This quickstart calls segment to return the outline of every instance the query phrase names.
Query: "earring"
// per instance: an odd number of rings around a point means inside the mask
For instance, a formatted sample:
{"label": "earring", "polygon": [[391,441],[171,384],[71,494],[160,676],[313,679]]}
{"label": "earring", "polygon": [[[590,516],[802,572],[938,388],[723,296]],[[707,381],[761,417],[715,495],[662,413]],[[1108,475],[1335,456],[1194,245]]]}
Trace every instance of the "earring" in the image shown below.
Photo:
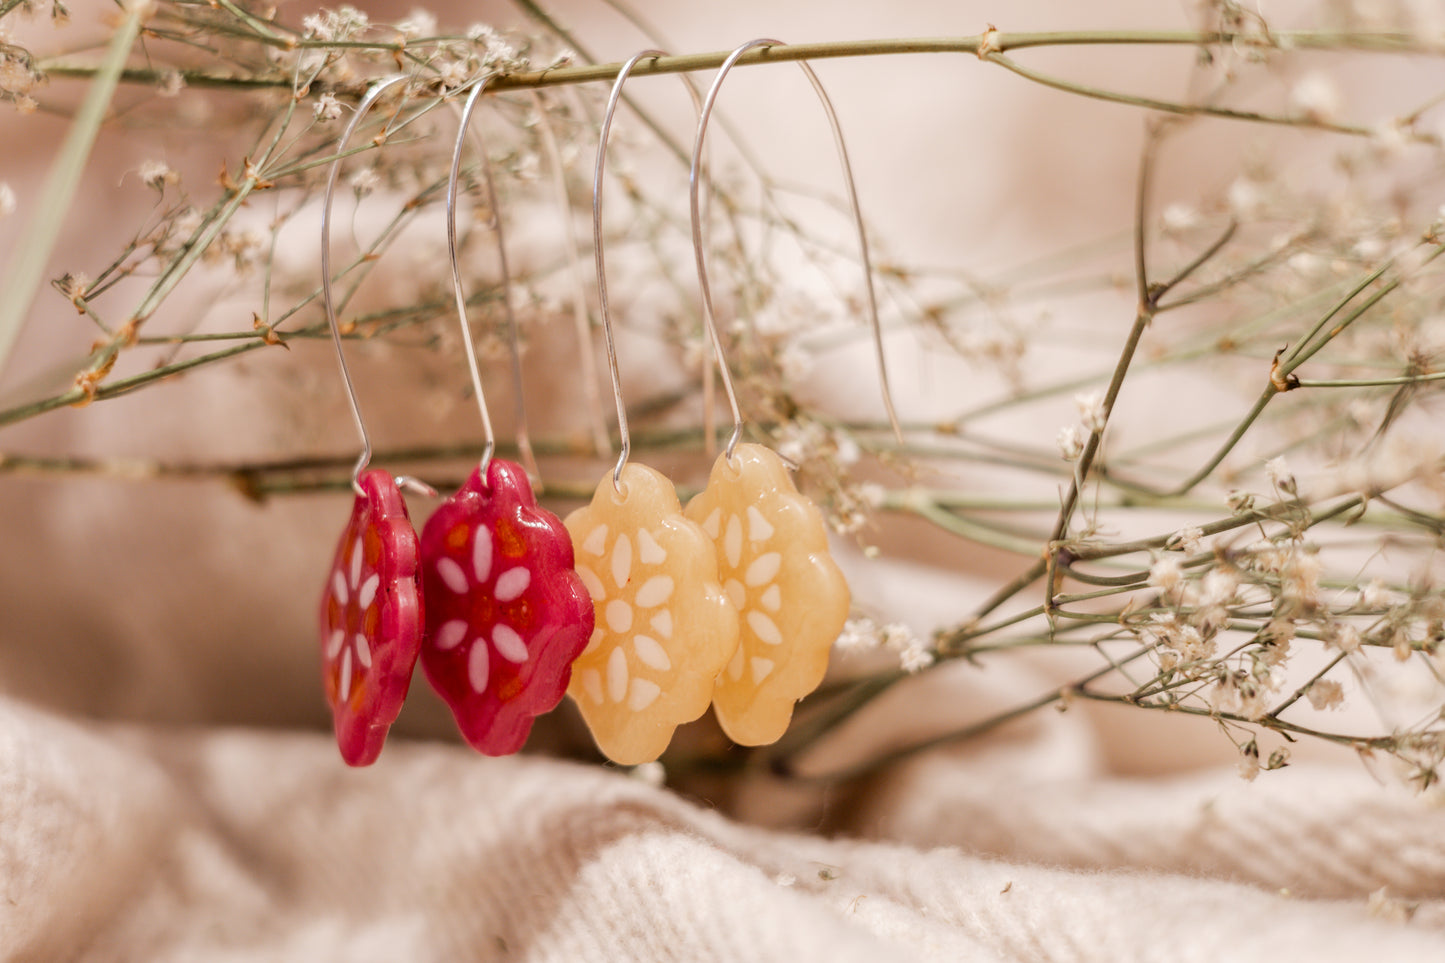
{"label": "earring", "polygon": [[[717,458],[704,491],[690,501],[685,512],[714,541],[725,591],[741,617],[739,646],[716,683],[712,705],[722,729],[735,743],[750,746],[772,744],[788,729],[795,703],[815,689],[825,675],[831,648],[846,620],[852,599],[845,579],[829,553],[825,526],[819,509],[797,491],[780,457],[762,445],[740,444],[742,419],[713,311],[701,227],[699,192],[702,152],[709,118],[722,82],[739,57],[753,47],[782,45],[775,40],[755,40],[738,47],[722,64],[701,110],[690,170],[690,202],[693,243],[705,323],[733,417],[733,431],[724,452]],[[809,65],[799,62],[822,102],[838,147],[859,238],[885,406],[896,433],[899,429],[888,385],[866,241],[842,134],[830,101]]]}
{"label": "earring", "polygon": [[340,158],[358,122],[383,92],[406,78],[398,75],[377,83],[366,93],[337,145],[337,158],[331,166],[323,207],[321,257],[323,303],[353,415],[364,449],[351,474],[356,497],[351,516],[338,544],[322,599],[320,614],[324,690],[333,715],[335,733],[343,760],[353,766],[371,765],[379,756],[388,732],[404,701],[421,644],[423,615],[418,566],[418,541],[397,484],[407,482],[379,469],[366,471],[373,451],[345,359],[331,291],[330,250],[330,217]]}
{"label": "earring", "polygon": [[666,55],[651,49],[629,59],[617,75],[602,122],[593,185],[593,224],[599,303],[618,418],[621,452],[610,478],[603,476],[589,505],[570,514],[565,523],[576,548],[576,566],[595,607],[596,624],[587,647],[576,660],[569,690],[602,753],[619,764],[634,765],[654,760],[665,750],[677,725],[700,718],[711,701],[715,679],[738,647],[738,617],[720,586],[714,545],[699,526],[684,516],[673,485],[654,469],[628,463],[630,441],[608,305],[601,226],[603,177],[609,128],[626,78],[639,60]]}
{"label": "earring", "polygon": [[[568,688],[572,664],[593,633],[594,609],[587,591],[573,567],[573,545],[559,518],[536,504],[528,474],[519,464],[493,457],[495,441],[468,322],[456,250],[456,197],[462,151],[473,109],[486,84],[485,78],[471,90],[462,113],[447,189],[447,227],[453,287],[472,382],[487,439],[483,458],[461,489],[443,503],[426,523],[421,536],[422,579],[428,604],[421,662],[429,681],[450,707],[463,737],[477,751],[493,756],[515,753],[527,742],[535,717],[554,709]],[[502,298],[511,334],[512,360],[520,423],[525,426],[516,321],[510,301],[510,281],[494,184],[483,149],[481,163],[500,254]]]}

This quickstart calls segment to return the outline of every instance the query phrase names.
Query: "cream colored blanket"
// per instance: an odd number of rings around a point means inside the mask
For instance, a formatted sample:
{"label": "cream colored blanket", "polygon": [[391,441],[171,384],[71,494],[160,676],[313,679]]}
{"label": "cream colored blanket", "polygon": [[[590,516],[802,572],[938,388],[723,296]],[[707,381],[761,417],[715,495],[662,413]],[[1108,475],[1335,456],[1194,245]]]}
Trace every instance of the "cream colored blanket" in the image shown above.
{"label": "cream colored blanket", "polygon": [[[8,700],[0,708],[0,953],[5,961],[135,961],[778,960],[1427,960],[1445,956],[1445,814],[1422,799],[1380,788],[1356,768],[1298,767],[1246,784],[1229,771],[1155,780],[1122,780],[1088,772],[1084,718],[1045,719],[1003,744],[937,753],[892,771],[850,806],[853,822],[874,841],[780,832],[736,822],[626,773],[531,757],[484,759],[461,747],[394,740],[373,770],[347,770],[324,735],[226,730],[173,731],[78,724]],[[754,804],[782,805],[776,787],[759,787]]]}

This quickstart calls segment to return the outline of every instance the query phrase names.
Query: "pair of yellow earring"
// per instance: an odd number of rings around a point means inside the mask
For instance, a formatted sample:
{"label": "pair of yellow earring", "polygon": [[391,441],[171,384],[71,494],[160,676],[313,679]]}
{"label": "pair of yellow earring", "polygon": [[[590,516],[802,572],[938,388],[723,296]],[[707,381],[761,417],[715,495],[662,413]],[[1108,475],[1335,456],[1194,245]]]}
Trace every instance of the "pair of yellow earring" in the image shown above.
{"label": "pair of yellow earring", "polygon": [[654,760],[665,750],[677,726],[700,717],[711,704],[725,733],[742,746],[774,743],[788,727],[795,703],[823,681],[830,649],[847,617],[851,600],[847,583],[829,553],[823,519],[817,507],[797,491],[780,457],[765,447],[744,443],[715,461],[706,489],[682,508],[672,483],[652,468],[629,463],[600,483],[590,504],[564,520],[574,542],[576,569],[594,602],[596,621],[588,646],[574,664],[569,689],[602,752],[617,763],[634,765]]}

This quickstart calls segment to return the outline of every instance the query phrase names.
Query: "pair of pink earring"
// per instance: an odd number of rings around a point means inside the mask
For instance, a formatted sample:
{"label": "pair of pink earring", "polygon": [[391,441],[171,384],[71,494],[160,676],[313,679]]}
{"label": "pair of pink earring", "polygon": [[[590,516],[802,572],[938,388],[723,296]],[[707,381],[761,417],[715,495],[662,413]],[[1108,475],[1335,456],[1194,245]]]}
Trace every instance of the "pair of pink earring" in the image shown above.
{"label": "pair of pink earring", "polygon": [[[406,697],[416,661],[450,707],[467,742],[482,753],[495,756],[517,752],[527,740],[535,717],[556,707],[567,690],[572,663],[586,645],[594,627],[594,605],[573,566],[573,547],[561,520],[537,505],[526,470],[516,463],[492,457],[494,440],[468,324],[456,253],[456,197],[464,135],[484,83],[475,84],[463,111],[447,191],[448,234],[454,291],[471,374],[487,438],[486,454],[463,486],[434,512],[418,538],[398,485],[425,486],[368,466],[372,450],[342,349],[330,284],[330,216],[339,160],[359,121],[385,91],[407,79],[397,75],[375,84],[363,98],[338,143],[323,203],[321,257],[323,302],[363,450],[353,473],[354,506],[333,558],[319,613],[324,687],[343,760],[357,767],[375,762]],[[515,337],[501,237],[504,306]],[[495,191],[483,160],[491,209],[496,210]]]}
{"label": "pair of pink earring", "polygon": [[526,472],[514,462],[491,458],[485,472],[478,466],[464,485],[431,516],[418,539],[395,481],[380,468],[361,474],[351,517],[338,545],[321,607],[325,693],[332,709],[338,746],[346,763],[359,766],[375,762],[406,695],[418,657],[430,682],[451,708],[465,740],[479,751],[492,756],[516,753],[526,741],[535,717],[554,709],[566,692],[572,663],[588,643],[594,624],[592,601],[573,567],[572,543],[559,518],[537,505]]}

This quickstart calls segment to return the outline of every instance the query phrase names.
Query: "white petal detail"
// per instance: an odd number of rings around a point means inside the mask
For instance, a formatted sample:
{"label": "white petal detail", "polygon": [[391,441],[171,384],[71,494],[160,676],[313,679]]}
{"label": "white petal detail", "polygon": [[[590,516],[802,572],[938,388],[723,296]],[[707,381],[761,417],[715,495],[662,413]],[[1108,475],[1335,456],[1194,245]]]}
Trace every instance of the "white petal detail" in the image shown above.
{"label": "white petal detail", "polygon": [[659,643],[649,636],[640,634],[635,636],[633,640],[634,650],[639,660],[646,665],[656,670],[665,672],[671,669],[671,662],[667,653]]}
{"label": "white petal detail", "polygon": [[369,644],[366,638],[363,634],[359,633],[354,637],[357,660],[363,668],[370,668],[372,663],[372,658]]}
{"label": "white petal detail", "polygon": [[341,629],[336,629],[331,635],[328,641],[326,649],[326,657],[328,661],[334,661],[340,653],[341,647],[345,639],[345,632]]}
{"label": "white petal detail", "polygon": [[575,569],[593,601],[599,601],[605,597],[605,589],[600,579],[594,571],[584,566],[579,566]]}
{"label": "white petal detail", "polygon": [[716,506],[701,526],[710,538],[717,539],[720,533],[721,515],[721,508]]}
{"label": "white petal detail", "polygon": [[771,586],[761,595],[760,600],[762,606],[770,611],[776,612],[781,606],[781,594],[780,587],[775,584]]}
{"label": "white petal detail", "polygon": [[744,648],[740,645],[735,652],[726,669],[727,674],[731,679],[736,680],[740,679],[744,668],[745,660]]}
{"label": "white petal detail", "polygon": [[519,597],[530,586],[530,571],[524,567],[516,567],[505,572],[498,577],[494,590],[494,595],[497,600],[504,602],[511,601]]}
{"label": "white petal detail", "polygon": [[637,543],[638,557],[645,565],[661,565],[666,559],[666,552],[646,529],[639,529],[637,533]]}
{"label": "white petal detail", "polygon": [[672,615],[670,610],[663,610],[654,615],[650,620],[650,626],[660,635],[665,639],[671,639],[673,632],[673,622]]}
{"label": "white petal detail", "polygon": [[724,548],[725,556],[729,565],[735,568],[739,565],[741,557],[742,541],[742,527],[738,516],[734,515],[729,517],[724,538]]}
{"label": "white petal detail", "polygon": [[359,537],[354,544],[351,557],[350,574],[349,584],[353,587],[357,586],[360,581],[360,574],[363,557],[363,548],[361,539]]}
{"label": "white petal detail", "polygon": [[608,527],[604,523],[593,530],[582,544],[582,549],[592,555],[602,556],[605,552]]}
{"label": "white petal detail", "polygon": [[525,643],[521,636],[512,628],[503,624],[499,624],[494,627],[492,635],[492,641],[500,655],[514,663],[520,664],[526,661],[528,657],[528,651]]}
{"label": "white petal detail", "polygon": [[598,644],[604,636],[604,632],[601,626],[595,626],[589,638],[589,641],[582,654],[587,654],[595,650]]}
{"label": "white petal detail", "polygon": [[660,695],[661,689],[656,683],[643,679],[633,679],[627,705],[634,711],[642,711],[651,705]]}
{"label": "white petal detail", "polygon": [[631,542],[625,533],[619,535],[614,546],[611,561],[611,572],[614,582],[619,588],[625,586],[630,578],[632,562]]}
{"label": "white petal detail", "polygon": [[435,646],[442,651],[448,651],[458,646],[466,636],[469,626],[464,620],[452,620],[443,624],[438,630],[435,637]]}
{"label": "white petal detail", "polygon": [[473,546],[473,568],[477,583],[483,584],[489,579],[493,560],[493,545],[492,534],[489,528],[479,525],[476,529]]}
{"label": "white petal detail", "polygon": [[654,608],[664,603],[672,594],[674,587],[674,581],[670,576],[660,575],[648,579],[637,591],[634,598],[636,605],[642,608]]}
{"label": "white petal detail", "polygon": [[608,626],[613,632],[624,633],[630,630],[633,620],[632,608],[624,601],[617,599],[612,599],[605,608],[605,618]]}
{"label": "white petal detail", "polygon": [[749,525],[749,538],[753,541],[764,541],[774,534],[775,529],[755,506],[750,505],[747,510],[747,514]]}
{"label": "white petal detail", "polygon": [[586,669],[581,674],[581,680],[584,691],[595,703],[601,704],[604,700],[601,676],[597,669]]}
{"label": "white petal detail", "polygon": [[350,597],[349,589],[343,572],[339,568],[333,571],[332,588],[332,593],[342,607],[346,606]]}
{"label": "white petal detail", "polygon": [[758,657],[753,657],[750,661],[752,673],[752,680],[754,684],[759,683],[771,673],[775,665],[774,660]]}
{"label": "white petal detail", "polygon": [[352,651],[350,647],[345,647],[342,652],[341,663],[339,675],[339,698],[342,703],[346,702],[349,698],[351,687],[352,661]]}
{"label": "white petal detail", "polygon": [[465,574],[459,565],[451,558],[444,557],[438,560],[435,567],[437,573],[447,587],[455,594],[465,594],[468,589],[468,582]]}
{"label": "white petal detail", "polygon": [[468,679],[474,691],[480,693],[485,691],[489,680],[490,664],[490,651],[484,640],[479,639],[472,647],[468,656]]}
{"label": "white petal detail", "polygon": [[766,615],[756,610],[752,610],[747,613],[746,621],[749,627],[759,640],[769,645],[780,645],[782,641],[781,635],[775,623]]}
{"label": "white petal detail", "polygon": [[621,702],[627,693],[628,673],[626,657],[621,648],[614,648],[609,657],[607,667],[607,687],[609,699],[614,702]]}
{"label": "white petal detail", "polygon": [[364,609],[369,608],[377,593],[379,586],[379,573],[373,573],[362,585],[357,597],[358,608]]}
{"label": "white petal detail", "polygon": [[748,567],[745,578],[748,585],[754,587],[761,586],[773,580],[778,574],[781,564],[781,554],[777,552],[770,552],[756,558]]}

